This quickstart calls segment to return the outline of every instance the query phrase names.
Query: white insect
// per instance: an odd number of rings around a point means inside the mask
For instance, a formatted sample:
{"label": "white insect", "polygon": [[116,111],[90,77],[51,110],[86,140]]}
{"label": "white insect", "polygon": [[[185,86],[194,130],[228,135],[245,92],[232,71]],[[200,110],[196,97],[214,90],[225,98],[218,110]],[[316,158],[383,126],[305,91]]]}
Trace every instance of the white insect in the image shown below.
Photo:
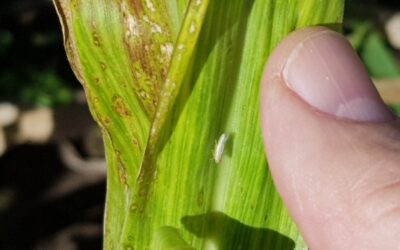
{"label": "white insect", "polygon": [[223,133],[219,138],[214,150],[214,152],[213,154],[215,163],[219,164],[222,158],[224,152],[225,146],[226,143],[229,137],[230,136],[225,133]]}

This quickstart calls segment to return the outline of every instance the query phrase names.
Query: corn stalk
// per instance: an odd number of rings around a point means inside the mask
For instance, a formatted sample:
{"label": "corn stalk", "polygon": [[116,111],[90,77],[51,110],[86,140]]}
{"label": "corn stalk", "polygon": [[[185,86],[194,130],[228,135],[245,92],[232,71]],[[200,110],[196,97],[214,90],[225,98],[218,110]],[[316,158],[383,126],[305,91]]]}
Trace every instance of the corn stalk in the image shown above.
{"label": "corn stalk", "polygon": [[[318,24],[338,24],[342,20],[343,0],[124,0],[54,0],[63,30],[66,51],[73,70],[85,89],[91,113],[103,131],[108,167],[104,249],[305,249],[304,244],[273,185],[262,144],[259,122],[259,84],[265,63],[270,52],[284,36],[296,28]],[[215,147],[222,133],[228,136],[226,142]]]}

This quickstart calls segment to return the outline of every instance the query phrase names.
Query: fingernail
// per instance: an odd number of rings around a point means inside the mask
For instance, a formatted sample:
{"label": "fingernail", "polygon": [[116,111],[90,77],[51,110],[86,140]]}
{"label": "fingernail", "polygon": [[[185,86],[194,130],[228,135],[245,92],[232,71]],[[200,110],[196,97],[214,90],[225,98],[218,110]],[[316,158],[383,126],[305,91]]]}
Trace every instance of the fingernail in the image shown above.
{"label": "fingernail", "polygon": [[331,31],[323,31],[313,34],[295,47],[288,58],[283,70],[283,77],[287,85],[291,89],[312,106],[326,113],[342,118],[358,121],[371,121],[375,122],[392,120],[393,116],[382,100],[358,57],[347,40],[338,33]]}

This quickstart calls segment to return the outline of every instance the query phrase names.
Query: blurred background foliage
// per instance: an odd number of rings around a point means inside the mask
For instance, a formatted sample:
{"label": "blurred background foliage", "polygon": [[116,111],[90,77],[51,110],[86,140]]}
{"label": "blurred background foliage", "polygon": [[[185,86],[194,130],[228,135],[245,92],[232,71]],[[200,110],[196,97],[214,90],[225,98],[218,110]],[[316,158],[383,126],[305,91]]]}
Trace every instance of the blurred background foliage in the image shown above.
{"label": "blurred background foliage", "polygon": [[62,41],[58,21],[50,0],[6,1],[6,5],[1,8],[0,15],[0,101],[11,101],[20,104],[35,106],[45,106],[54,107],[60,105],[66,105],[72,102],[72,89],[80,87],[71,74],[63,52]]}
{"label": "blurred background foliage", "polygon": [[[355,1],[348,0],[345,15],[344,31],[354,48],[358,53],[372,78],[378,79],[393,80],[390,82],[399,85],[400,73],[400,2],[395,0]],[[390,103],[390,106],[398,116],[400,113],[400,103]],[[392,88],[399,90],[398,85],[397,88]]]}
{"label": "blurred background foliage", "polygon": [[[105,187],[102,169],[91,168],[85,163],[104,166],[99,135],[95,129],[83,100],[81,87],[73,75],[65,56],[58,18],[50,0],[4,0],[0,13],[0,104],[5,103],[15,105],[20,121],[24,112],[44,108],[51,113],[54,130],[52,135],[43,141],[12,139],[22,125],[16,120],[12,123],[2,123],[1,119],[8,117],[0,112],[0,143],[6,144],[3,152],[0,144],[0,249],[100,249]],[[388,31],[388,23],[396,14],[400,16],[400,2],[396,0],[347,0],[345,20],[343,31],[359,54],[372,77],[383,84],[388,80],[394,87],[389,90],[400,100],[400,93],[392,90],[400,90],[400,42],[393,41],[391,32],[400,32],[400,21],[394,24],[394,30]],[[400,114],[400,102],[390,104],[394,111]],[[39,127],[43,128],[44,117],[41,112]],[[79,164],[84,165],[86,170],[80,169]],[[98,176],[97,180],[87,176]],[[57,117],[63,117],[58,122]]]}

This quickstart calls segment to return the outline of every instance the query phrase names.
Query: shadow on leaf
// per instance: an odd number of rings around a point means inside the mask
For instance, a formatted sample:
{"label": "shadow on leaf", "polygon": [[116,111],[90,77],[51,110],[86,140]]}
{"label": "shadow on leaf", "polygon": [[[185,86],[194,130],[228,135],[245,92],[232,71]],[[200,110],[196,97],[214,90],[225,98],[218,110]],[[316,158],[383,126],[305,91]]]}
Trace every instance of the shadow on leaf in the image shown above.
{"label": "shadow on leaf", "polygon": [[183,217],[181,221],[186,229],[198,237],[212,241],[213,241],[217,249],[222,250],[259,250],[263,249],[292,250],[295,248],[295,244],[293,240],[273,230],[265,228],[257,228],[246,225],[220,212],[213,211],[205,214]]}

